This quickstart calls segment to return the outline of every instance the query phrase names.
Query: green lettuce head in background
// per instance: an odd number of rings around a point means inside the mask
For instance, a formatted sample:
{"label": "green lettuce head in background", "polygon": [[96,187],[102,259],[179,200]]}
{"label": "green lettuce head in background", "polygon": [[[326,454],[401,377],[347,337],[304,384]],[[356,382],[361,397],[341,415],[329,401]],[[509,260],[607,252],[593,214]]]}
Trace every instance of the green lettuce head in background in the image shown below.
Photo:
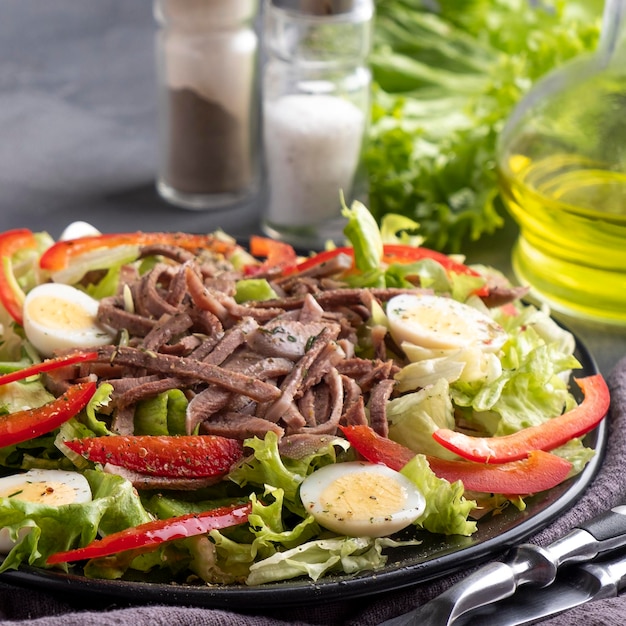
{"label": "green lettuce head in background", "polygon": [[377,220],[390,211],[418,221],[427,247],[457,253],[464,243],[495,232],[504,222],[498,199],[495,160],[496,140],[504,122],[518,101],[540,77],[571,58],[595,50],[599,37],[603,3],[599,0],[466,0],[378,0],[371,63],[374,81],[372,119],[365,158],[370,184],[369,208]]}

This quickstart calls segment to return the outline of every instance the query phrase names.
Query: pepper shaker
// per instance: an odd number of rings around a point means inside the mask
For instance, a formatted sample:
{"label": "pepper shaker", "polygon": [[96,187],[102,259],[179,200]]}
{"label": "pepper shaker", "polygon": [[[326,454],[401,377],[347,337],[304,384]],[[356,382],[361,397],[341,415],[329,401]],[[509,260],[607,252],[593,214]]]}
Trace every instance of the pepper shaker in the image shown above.
{"label": "pepper shaker", "polygon": [[159,158],[157,188],[161,196],[172,204],[185,208],[198,210],[213,209],[236,203],[252,195],[258,187],[260,138],[259,119],[258,38],[254,28],[254,21],[258,12],[258,0],[154,0],[154,16],[160,27],[156,37],[157,71],[158,76]]}
{"label": "pepper shaker", "polygon": [[263,138],[268,187],[268,201],[262,227],[266,234],[303,248],[320,247],[328,240],[341,241],[345,222],[341,215],[341,194],[348,205],[353,198],[365,199],[366,179],[360,163],[369,117],[371,74],[366,62],[371,45],[373,10],[373,0],[264,0],[264,29],[266,60],[263,85]]}

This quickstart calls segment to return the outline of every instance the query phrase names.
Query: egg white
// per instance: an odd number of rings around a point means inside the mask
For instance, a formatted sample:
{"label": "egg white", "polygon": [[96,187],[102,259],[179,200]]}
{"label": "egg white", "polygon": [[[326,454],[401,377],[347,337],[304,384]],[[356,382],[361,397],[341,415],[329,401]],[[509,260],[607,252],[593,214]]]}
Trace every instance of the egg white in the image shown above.
{"label": "egg white", "polygon": [[50,283],[44,283],[33,288],[26,296],[23,309],[24,330],[28,339],[41,355],[49,358],[57,351],[62,351],[74,348],[90,348],[111,343],[114,336],[110,330],[99,324],[97,320],[98,302],[87,294],[70,285]]}
{"label": "egg white", "polygon": [[495,353],[501,349],[507,338],[506,331],[487,314],[473,307],[450,298],[426,294],[422,295],[402,294],[389,299],[386,310],[392,337],[400,345],[405,341],[425,348],[447,350],[473,347],[477,347],[486,353]]}
{"label": "egg white", "polygon": [[63,241],[90,236],[99,236],[101,233],[96,227],[85,221],[76,221],[69,224],[63,231],[58,240]]}
{"label": "egg white", "polygon": [[360,462],[348,462],[327,465],[309,475],[302,483],[300,489],[300,497],[305,508],[316,520],[322,526],[339,534],[356,537],[381,537],[390,535],[410,525],[423,513],[425,506],[425,499],[415,485],[405,476],[383,465]]}
{"label": "egg white", "polygon": [[[88,482],[83,475],[72,471],[37,469],[33,469],[26,472],[0,478],[0,498],[4,498],[57,507],[63,505],[89,502],[92,498],[91,490]],[[7,527],[0,529],[0,554],[7,554],[15,546],[15,542],[11,537]],[[18,540],[30,531],[29,527],[23,527],[18,533]]]}

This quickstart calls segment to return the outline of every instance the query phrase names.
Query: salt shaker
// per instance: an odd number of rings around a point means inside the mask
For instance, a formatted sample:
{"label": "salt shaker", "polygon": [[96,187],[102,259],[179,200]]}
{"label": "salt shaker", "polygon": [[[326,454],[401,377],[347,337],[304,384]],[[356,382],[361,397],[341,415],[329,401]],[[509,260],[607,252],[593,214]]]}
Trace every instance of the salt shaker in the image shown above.
{"label": "salt shaker", "polygon": [[348,205],[355,198],[364,199],[366,180],[361,167],[361,159],[369,116],[371,76],[366,60],[371,46],[373,8],[373,0],[264,0],[264,30],[266,59],[263,84],[263,138],[268,187],[268,200],[262,227],[266,234],[304,248],[319,247],[329,240],[338,241],[342,238],[341,196]]}
{"label": "salt shaker", "polygon": [[171,203],[184,208],[200,210],[219,208],[238,202],[252,195],[258,187],[260,138],[259,120],[258,39],[254,23],[258,10],[258,0],[154,0],[154,16],[160,27],[156,39],[157,65],[159,97],[159,158],[157,188],[161,196]]}

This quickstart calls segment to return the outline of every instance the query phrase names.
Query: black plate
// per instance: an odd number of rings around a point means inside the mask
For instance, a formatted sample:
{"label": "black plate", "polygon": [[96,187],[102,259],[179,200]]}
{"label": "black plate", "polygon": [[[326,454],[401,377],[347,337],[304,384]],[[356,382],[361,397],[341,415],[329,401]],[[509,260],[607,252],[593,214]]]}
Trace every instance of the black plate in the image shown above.
{"label": "black plate", "polygon": [[[357,575],[328,576],[316,582],[301,580],[269,584],[252,588],[244,585],[222,586],[189,586],[141,582],[97,580],[75,575],[28,567],[3,573],[2,578],[9,582],[84,598],[113,599],[135,604],[162,603],[233,609],[293,606],[370,595],[415,585],[490,559],[541,530],[574,505],[596,474],[604,456],[608,429],[605,420],[585,438],[585,444],[596,450],[596,454],[579,475],[550,490],[528,499],[526,511],[521,512],[510,505],[502,514],[480,520],[477,532],[471,537],[444,537],[421,532],[422,545],[388,550],[389,559],[383,570]],[[582,371],[577,369],[577,377],[597,374],[597,366],[585,346],[577,340],[576,355],[582,365]]]}

